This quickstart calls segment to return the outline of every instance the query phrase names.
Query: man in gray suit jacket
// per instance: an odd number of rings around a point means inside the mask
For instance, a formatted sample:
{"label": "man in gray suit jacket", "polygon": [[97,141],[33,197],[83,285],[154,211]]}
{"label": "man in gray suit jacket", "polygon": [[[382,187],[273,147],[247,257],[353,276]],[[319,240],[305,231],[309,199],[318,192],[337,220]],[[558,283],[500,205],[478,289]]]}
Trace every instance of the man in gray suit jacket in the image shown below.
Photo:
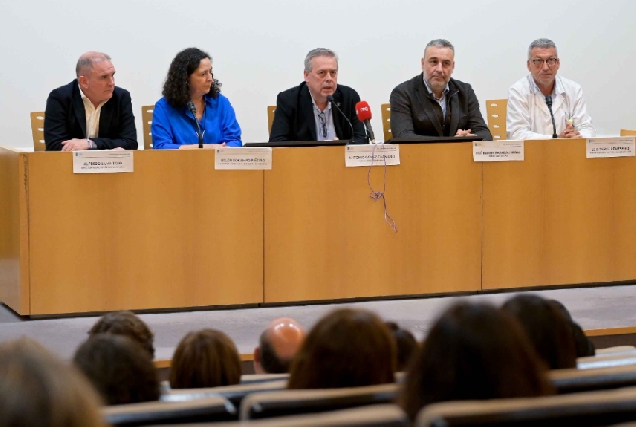
{"label": "man in gray suit jacket", "polygon": [[439,39],[430,41],[426,46],[422,60],[422,69],[423,73],[397,86],[390,95],[391,125],[393,137],[398,138],[457,136],[479,136],[486,140],[492,140],[492,136],[481,115],[477,98],[470,85],[451,78],[455,66],[453,45],[446,40]]}

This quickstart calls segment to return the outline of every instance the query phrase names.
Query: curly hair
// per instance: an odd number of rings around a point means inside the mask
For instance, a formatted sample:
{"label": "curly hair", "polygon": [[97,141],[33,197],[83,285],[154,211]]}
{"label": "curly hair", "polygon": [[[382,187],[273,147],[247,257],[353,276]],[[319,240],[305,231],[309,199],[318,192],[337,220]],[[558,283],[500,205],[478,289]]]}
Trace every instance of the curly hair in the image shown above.
{"label": "curly hair", "polygon": [[107,333],[117,335],[124,335],[141,345],[144,350],[147,351],[151,358],[154,358],[154,335],[145,322],[130,311],[118,311],[105,314],[98,320],[88,332],[89,336],[94,336],[98,334]]}
{"label": "curly hair", "polygon": [[[162,94],[168,103],[176,109],[180,109],[185,108],[190,98],[189,76],[197,70],[200,64],[200,61],[206,58],[212,60],[211,56],[207,53],[197,48],[188,48],[179,52],[172,61],[165,80]],[[215,99],[221,91],[221,84],[217,79],[213,79],[213,83],[208,95]]]}

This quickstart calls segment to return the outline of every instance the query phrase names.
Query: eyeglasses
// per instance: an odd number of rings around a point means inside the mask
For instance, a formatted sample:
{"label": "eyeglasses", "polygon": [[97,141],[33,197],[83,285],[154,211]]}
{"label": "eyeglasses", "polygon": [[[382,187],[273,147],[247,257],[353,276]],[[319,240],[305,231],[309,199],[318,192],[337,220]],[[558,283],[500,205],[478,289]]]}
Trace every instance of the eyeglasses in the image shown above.
{"label": "eyeglasses", "polygon": [[553,66],[557,63],[558,59],[559,58],[550,57],[552,58],[544,59],[534,59],[530,60],[534,66],[538,68],[543,66],[544,63],[547,63],[548,66]]}
{"label": "eyeglasses", "polygon": [[321,127],[322,134],[323,138],[326,138],[327,136],[327,129],[325,113],[324,112],[320,112],[318,115],[319,120]]}

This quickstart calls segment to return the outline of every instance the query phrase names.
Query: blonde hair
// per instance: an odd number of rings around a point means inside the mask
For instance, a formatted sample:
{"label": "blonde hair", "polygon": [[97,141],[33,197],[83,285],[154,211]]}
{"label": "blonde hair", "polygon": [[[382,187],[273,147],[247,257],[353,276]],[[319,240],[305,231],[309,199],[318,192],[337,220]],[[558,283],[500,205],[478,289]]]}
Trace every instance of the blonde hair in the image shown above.
{"label": "blonde hair", "polygon": [[96,393],[80,373],[54,356],[36,342],[27,338],[23,338],[3,343],[0,347],[0,426],[18,425],[26,427],[46,426],[53,427],[106,427],[99,410],[101,403]]}

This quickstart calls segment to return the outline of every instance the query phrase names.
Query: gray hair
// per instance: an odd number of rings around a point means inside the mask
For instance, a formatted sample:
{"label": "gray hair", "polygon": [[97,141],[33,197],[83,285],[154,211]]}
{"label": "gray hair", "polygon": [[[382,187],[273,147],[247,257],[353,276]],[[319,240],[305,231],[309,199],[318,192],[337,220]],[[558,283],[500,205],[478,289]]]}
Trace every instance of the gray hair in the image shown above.
{"label": "gray hair", "polygon": [[426,46],[424,50],[424,57],[425,57],[427,49],[430,47],[437,47],[450,48],[453,52],[454,54],[454,47],[448,40],[442,39],[434,39],[429,42]]}
{"label": "gray hair", "polygon": [[555,44],[552,40],[545,38],[540,38],[538,39],[533,41],[530,45],[528,51],[528,59],[531,59],[531,52],[533,48],[542,48],[540,49],[554,48],[556,53],[557,48]]}
{"label": "gray hair", "polygon": [[87,52],[81,56],[78,60],[76,67],[76,76],[78,77],[89,70],[93,68],[94,63],[107,60],[111,62],[111,57],[105,53],[99,52]]}
{"label": "gray hair", "polygon": [[329,49],[323,48],[316,48],[308,52],[305,58],[304,63],[304,69],[307,73],[312,71],[312,59],[316,57],[322,57],[320,56],[336,58],[335,59],[338,63],[338,58],[337,54],[333,51]]}

